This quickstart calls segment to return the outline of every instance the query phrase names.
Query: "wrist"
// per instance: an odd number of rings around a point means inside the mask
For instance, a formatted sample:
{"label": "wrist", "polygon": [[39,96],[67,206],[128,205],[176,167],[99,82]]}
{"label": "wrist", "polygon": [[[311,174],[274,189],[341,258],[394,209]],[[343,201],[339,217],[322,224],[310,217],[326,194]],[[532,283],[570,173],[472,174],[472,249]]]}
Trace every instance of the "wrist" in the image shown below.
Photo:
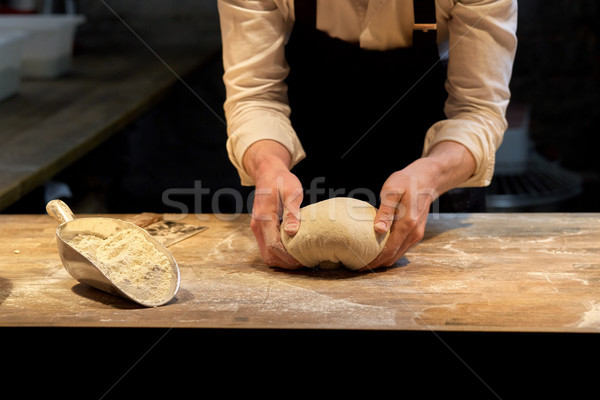
{"label": "wrist", "polygon": [[288,170],[291,162],[291,157],[287,149],[278,142],[270,140],[261,140],[252,144],[247,150],[243,158],[243,164],[246,171],[251,177],[255,179],[266,171],[271,171],[275,169],[284,169]]}
{"label": "wrist", "polygon": [[423,159],[427,160],[432,172],[436,178],[436,188],[440,194],[452,189],[458,186],[467,180],[474,174],[476,166],[476,162],[470,151],[465,146],[456,142],[447,141],[439,143],[430,150],[429,154]]}

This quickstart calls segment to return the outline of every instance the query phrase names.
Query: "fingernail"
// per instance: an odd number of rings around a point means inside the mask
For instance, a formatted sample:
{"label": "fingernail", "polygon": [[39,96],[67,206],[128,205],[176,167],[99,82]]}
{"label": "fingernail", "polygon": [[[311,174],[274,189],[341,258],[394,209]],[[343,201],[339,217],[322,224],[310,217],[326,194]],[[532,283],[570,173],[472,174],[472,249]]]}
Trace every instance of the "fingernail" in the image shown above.
{"label": "fingernail", "polygon": [[375,224],[375,229],[380,232],[386,232],[388,229],[388,227],[386,223],[382,221],[380,221]]}
{"label": "fingernail", "polygon": [[285,226],[284,230],[289,233],[290,232],[296,232],[298,229],[298,224],[296,223],[289,223]]}

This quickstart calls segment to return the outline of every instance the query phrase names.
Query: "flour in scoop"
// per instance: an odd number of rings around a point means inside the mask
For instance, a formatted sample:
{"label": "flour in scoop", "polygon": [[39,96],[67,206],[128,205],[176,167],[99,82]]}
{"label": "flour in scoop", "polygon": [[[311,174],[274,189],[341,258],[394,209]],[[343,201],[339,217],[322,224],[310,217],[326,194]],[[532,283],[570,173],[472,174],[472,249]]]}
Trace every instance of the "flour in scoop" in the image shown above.
{"label": "flour in scoop", "polygon": [[161,252],[137,229],[125,229],[111,235],[104,239],[90,234],[79,234],[69,241],[70,245],[89,259],[113,282],[122,290],[135,299],[149,303],[159,303],[170,294],[173,276],[170,263],[167,257]]}

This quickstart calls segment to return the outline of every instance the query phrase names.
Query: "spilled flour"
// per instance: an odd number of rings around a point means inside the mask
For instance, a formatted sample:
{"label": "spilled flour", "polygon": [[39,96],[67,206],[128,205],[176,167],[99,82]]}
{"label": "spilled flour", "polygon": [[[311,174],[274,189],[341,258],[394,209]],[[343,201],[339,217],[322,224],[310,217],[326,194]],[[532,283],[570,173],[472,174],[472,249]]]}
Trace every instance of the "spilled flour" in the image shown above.
{"label": "spilled flour", "polygon": [[589,328],[600,329],[600,302],[590,302],[588,310],[584,313],[577,326],[579,328]]}
{"label": "spilled flour", "polygon": [[91,260],[101,271],[125,293],[138,300],[152,304],[157,304],[163,301],[170,293],[173,276],[168,258],[153,245],[142,233],[135,229],[125,229],[109,236],[105,239],[91,234],[78,234],[68,242],[71,246]]}

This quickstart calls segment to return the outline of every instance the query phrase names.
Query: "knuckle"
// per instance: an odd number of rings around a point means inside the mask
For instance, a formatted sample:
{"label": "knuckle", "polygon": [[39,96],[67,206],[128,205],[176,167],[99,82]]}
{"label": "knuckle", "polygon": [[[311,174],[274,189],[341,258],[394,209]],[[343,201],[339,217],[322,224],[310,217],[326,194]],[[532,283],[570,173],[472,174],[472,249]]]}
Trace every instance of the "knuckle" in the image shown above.
{"label": "knuckle", "polygon": [[277,266],[276,258],[271,255],[267,253],[263,257],[264,262],[268,265],[271,266]]}
{"label": "knuckle", "polygon": [[419,225],[419,221],[409,216],[404,216],[402,219],[402,228],[407,234],[410,233],[414,233],[416,229],[418,229]]}
{"label": "knuckle", "polygon": [[415,238],[419,241],[423,239],[425,234],[425,226],[421,224],[418,224],[414,231],[415,233]]}
{"label": "knuckle", "polygon": [[403,252],[401,250],[402,246],[398,245],[391,249],[384,259],[382,259],[381,264],[383,266],[388,267],[392,266],[403,256]]}
{"label": "knuckle", "polygon": [[384,200],[390,201],[394,201],[403,196],[405,192],[402,188],[397,187],[393,186],[388,186],[384,185],[380,193],[380,197]]}
{"label": "knuckle", "polygon": [[285,202],[288,203],[292,203],[300,199],[301,200],[302,199],[303,191],[301,187],[289,186],[284,191]]}
{"label": "knuckle", "polygon": [[259,220],[254,218],[251,219],[250,226],[251,230],[255,233],[256,233],[260,232],[261,224]]}
{"label": "knuckle", "polygon": [[259,226],[263,224],[265,222],[271,221],[273,216],[269,213],[261,212],[255,210],[254,212],[253,210],[251,221],[251,225],[255,224]]}
{"label": "knuckle", "polygon": [[277,259],[276,252],[276,246],[275,246],[271,243],[267,243],[266,242],[264,251],[265,257],[265,259],[269,261],[271,263],[275,263]]}
{"label": "knuckle", "polygon": [[281,254],[283,253],[283,245],[279,242],[275,240],[270,240],[265,243],[265,247],[266,253],[270,255],[272,257],[277,257]]}
{"label": "knuckle", "polygon": [[377,260],[378,265],[382,265],[386,263],[396,252],[398,246],[394,245],[395,246],[386,246],[380,254]]}
{"label": "knuckle", "polygon": [[395,211],[395,217],[394,217],[396,220],[403,219],[406,217],[406,207],[402,204],[398,204],[398,205]]}
{"label": "knuckle", "polygon": [[294,212],[295,211],[287,210],[284,215],[284,219],[287,221],[294,221],[298,219],[298,213]]}
{"label": "knuckle", "polygon": [[380,215],[387,218],[388,219],[394,215],[395,211],[395,209],[387,207],[382,207],[380,210]]}
{"label": "knuckle", "polygon": [[409,244],[409,248],[415,245],[421,241],[423,239],[424,235],[419,233],[416,233],[415,235],[410,238]]}
{"label": "knuckle", "polygon": [[381,200],[381,204],[382,208],[388,208],[395,209],[399,203],[400,202],[400,198],[395,196],[383,196],[382,194]]}

